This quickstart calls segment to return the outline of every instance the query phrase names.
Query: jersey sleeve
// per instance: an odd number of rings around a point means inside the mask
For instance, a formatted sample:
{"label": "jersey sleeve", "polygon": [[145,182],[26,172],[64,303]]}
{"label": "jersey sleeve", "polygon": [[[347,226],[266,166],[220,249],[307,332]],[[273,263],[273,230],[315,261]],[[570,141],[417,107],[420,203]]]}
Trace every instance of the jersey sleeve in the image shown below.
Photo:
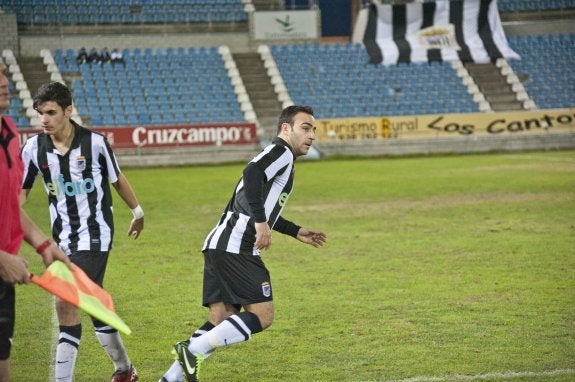
{"label": "jersey sleeve", "polygon": [[278,218],[275,223],[273,228],[274,230],[283,234],[291,236],[297,239],[297,235],[301,227],[290,221],[280,216],[278,216]]}
{"label": "jersey sleeve", "polygon": [[102,141],[101,154],[104,160],[106,175],[107,175],[111,183],[117,183],[119,175],[121,171],[119,166],[115,155],[107,139],[102,135]]}
{"label": "jersey sleeve", "polygon": [[255,223],[265,222],[267,219],[265,212],[263,189],[265,181],[265,173],[261,168],[252,162],[244,169],[243,174],[244,195],[250,207]]}
{"label": "jersey sleeve", "polygon": [[22,189],[31,189],[34,184],[39,171],[36,158],[37,158],[38,142],[38,135],[27,140],[23,147],[22,146],[21,155],[24,167]]}

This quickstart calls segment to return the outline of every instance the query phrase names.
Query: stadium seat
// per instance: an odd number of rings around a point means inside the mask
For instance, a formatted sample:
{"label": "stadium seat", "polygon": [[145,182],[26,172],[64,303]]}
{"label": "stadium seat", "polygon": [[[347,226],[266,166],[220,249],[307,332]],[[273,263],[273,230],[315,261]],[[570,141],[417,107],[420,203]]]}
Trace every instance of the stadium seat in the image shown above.
{"label": "stadium seat", "polygon": [[[434,64],[406,64],[386,67],[370,65],[365,48],[358,44],[311,44],[303,45],[271,45],[271,51],[292,100],[297,103],[318,105],[318,114],[326,118],[335,118],[353,116],[405,115],[428,113],[430,109],[427,100],[456,98],[461,102],[443,103],[438,112],[445,113],[478,111],[477,106],[471,107],[473,100],[470,96],[450,65]],[[296,64],[288,58],[297,53],[301,58]],[[435,92],[435,88],[440,88],[440,93]]]}

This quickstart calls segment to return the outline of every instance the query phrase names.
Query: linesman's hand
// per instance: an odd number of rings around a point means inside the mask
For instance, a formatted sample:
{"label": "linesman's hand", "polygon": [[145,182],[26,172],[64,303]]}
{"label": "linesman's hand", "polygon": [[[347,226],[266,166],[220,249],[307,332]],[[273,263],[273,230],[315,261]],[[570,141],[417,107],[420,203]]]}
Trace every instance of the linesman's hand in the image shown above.
{"label": "linesman's hand", "polygon": [[323,246],[328,238],[325,233],[308,228],[301,227],[298,232],[297,239],[302,242],[313,246],[317,248]]}
{"label": "linesman's hand", "polygon": [[27,261],[23,257],[15,255],[10,254],[0,250],[0,279],[6,283],[13,284],[17,284],[26,283],[30,282],[30,274],[28,270],[28,265]]}
{"label": "linesman's hand", "polygon": [[53,261],[58,260],[62,262],[69,267],[71,263],[67,254],[62,251],[55,243],[51,242],[49,246],[40,254],[42,257],[44,265],[48,267]]}

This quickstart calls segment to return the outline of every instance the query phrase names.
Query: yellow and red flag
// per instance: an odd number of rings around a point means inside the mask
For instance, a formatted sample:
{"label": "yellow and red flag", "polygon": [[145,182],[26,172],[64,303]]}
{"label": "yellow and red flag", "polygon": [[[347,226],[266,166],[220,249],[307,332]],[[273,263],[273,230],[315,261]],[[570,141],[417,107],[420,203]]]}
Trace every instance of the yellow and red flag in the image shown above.
{"label": "yellow and red flag", "polygon": [[131,334],[131,330],[115,312],[112,298],[105,290],[88,278],[86,274],[75,264],[71,264],[70,270],[64,263],[55,260],[46,270],[43,275],[39,277],[32,275],[31,281],[43,288],[50,293],[71,304],[81,309],[92,316],[126,334]]}

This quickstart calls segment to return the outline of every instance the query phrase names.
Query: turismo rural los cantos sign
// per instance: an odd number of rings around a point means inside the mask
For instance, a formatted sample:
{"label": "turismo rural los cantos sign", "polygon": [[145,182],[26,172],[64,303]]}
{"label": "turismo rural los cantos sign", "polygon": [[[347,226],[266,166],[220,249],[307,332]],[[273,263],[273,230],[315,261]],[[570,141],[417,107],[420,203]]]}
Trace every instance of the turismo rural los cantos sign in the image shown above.
{"label": "turismo rural los cantos sign", "polygon": [[503,135],[563,132],[575,132],[575,109],[554,109],[547,110],[501,113],[481,113],[429,115],[369,118],[329,119],[322,119],[317,121],[317,139],[322,142],[348,140],[400,139],[424,138],[458,136],[483,135],[499,136]]}

